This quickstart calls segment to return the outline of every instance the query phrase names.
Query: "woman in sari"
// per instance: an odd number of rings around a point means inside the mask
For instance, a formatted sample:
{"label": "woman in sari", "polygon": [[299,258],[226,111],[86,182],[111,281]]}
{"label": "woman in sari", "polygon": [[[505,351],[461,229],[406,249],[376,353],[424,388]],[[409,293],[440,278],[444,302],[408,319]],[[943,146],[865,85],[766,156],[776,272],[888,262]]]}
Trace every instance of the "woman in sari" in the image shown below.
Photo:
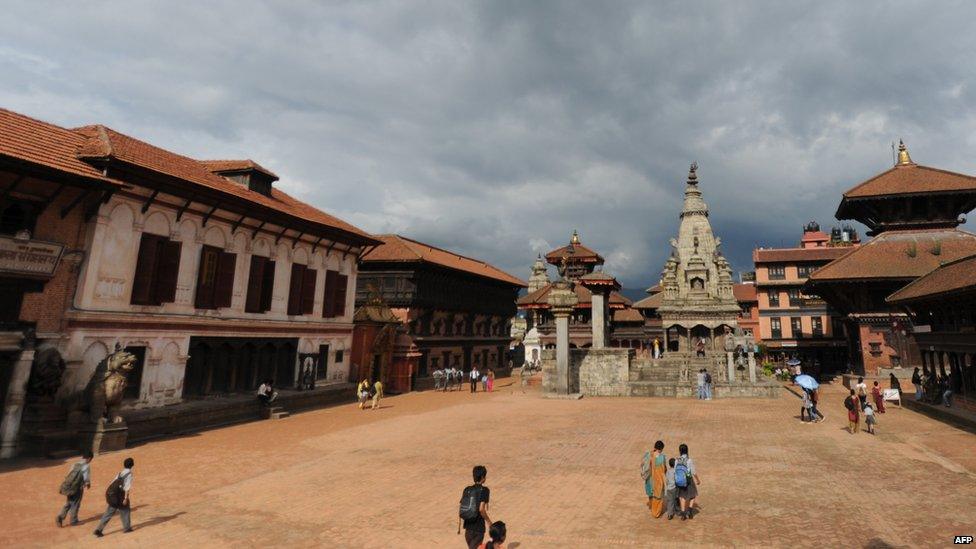
{"label": "woman in sari", "polygon": [[653,518],[658,518],[663,514],[665,503],[664,497],[666,484],[667,458],[663,453],[664,443],[660,440],[655,443],[653,452],[645,453],[642,469],[647,472],[644,481],[645,492],[648,498],[648,505]]}
{"label": "woman in sari", "polygon": [[883,397],[880,386],[878,381],[874,381],[872,391],[872,395],[875,405],[877,412],[882,414],[885,413],[885,407]]}

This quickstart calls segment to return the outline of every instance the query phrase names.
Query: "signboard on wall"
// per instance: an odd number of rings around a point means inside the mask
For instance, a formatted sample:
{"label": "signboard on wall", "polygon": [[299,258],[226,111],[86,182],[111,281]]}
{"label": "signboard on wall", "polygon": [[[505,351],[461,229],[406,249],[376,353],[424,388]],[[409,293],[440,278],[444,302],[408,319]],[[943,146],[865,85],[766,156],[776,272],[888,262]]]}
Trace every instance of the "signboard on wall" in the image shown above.
{"label": "signboard on wall", "polygon": [[56,243],[26,239],[22,239],[6,236],[0,236],[0,275],[47,279],[52,277],[62,256],[64,246]]}

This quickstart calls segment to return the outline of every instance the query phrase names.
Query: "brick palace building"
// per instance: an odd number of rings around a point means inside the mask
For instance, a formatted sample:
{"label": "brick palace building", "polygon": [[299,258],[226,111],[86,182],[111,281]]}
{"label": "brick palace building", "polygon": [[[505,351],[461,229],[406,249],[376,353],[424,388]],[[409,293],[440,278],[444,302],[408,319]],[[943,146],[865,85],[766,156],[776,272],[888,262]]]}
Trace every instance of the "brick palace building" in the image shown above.
{"label": "brick palace building", "polygon": [[803,361],[805,370],[819,373],[844,371],[848,362],[846,337],[843,318],[821,298],[803,293],[801,289],[812,272],[847,253],[860,243],[856,233],[850,226],[833,229],[830,235],[822,231],[816,222],[812,221],[805,226],[798,246],[790,248],[759,248],[753,251],[759,312],[759,337],[769,358],[780,361],[793,356]]}
{"label": "brick palace building", "polygon": [[[403,325],[394,341],[391,333],[375,353],[373,335],[366,334],[354,352],[357,357],[350,374],[353,380],[383,378],[396,391],[405,391],[431,382],[430,374],[437,369],[453,366],[467,370],[476,367],[506,371],[510,342],[510,321],[516,312],[515,301],[519,290],[527,286],[525,282],[487,263],[398,235],[389,234],[375,236],[382,242],[362,255],[356,292],[356,307],[368,305],[374,292],[373,302],[387,305]],[[383,315],[374,311],[370,323],[384,325]],[[384,354],[391,344],[395,347],[396,360],[392,359],[394,351]]]}
{"label": "brick palace building", "polygon": [[[126,409],[151,408],[203,397],[253,391],[262,378],[272,377],[280,388],[295,385],[300,359],[311,359],[320,383],[344,384],[349,378],[348,352],[352,343],[352,305],[359,255],[367,246],[380,243],[360,229],[291,197],[276,187],[276,175],[251,160],[202,161],[183,156],[99,125],[70,129],[57,127],[8,111],[0,111],[3,137],[1,153],[8,185],[3,193],[8,205],[23,198],[21,226],[35,229],[34,236],[66,246],[65,260],[40,298],[25,298],[21,320],[36,322],[38,345],[53,346],[66,365],[58,394],[64,396],[85,387],[96,365],[118,344],[139,357],[138,366],[129,376]],[[42,175],[46,178],[25,196],[23,184]]]}
{"label": "brick palace building", "polygon": [[834,217],[841,220],[856,220],[867,226],[872,239],[812,273],[803,288],[805,294],[819,295],[843,317],[849,342],[849,354],[855,370],[874,376],[888,368],[922,366],[919,348],[906,329],[908,318],[902,309],[887,301],[888,296],[943,264],[976,253],[976,235],[959,229],[964,214],[976,208],[976,177],[915,164],[910,157],[907,148],[901,143],[896,165],[846,191]]}

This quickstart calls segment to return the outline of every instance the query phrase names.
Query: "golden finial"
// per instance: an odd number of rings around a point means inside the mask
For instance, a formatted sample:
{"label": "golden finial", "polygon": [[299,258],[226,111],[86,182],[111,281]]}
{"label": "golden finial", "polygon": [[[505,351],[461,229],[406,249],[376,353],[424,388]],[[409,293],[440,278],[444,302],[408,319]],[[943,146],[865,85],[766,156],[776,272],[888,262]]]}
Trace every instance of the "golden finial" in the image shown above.
{"label": "golden finial", "polygon": [[575,230],[574,229],[573,234],[571,240],[571,244],[575,245],[579,245],[580,243],[580,239],[577,231]]}
{"label": "golden finial", "polygon": [[908,165],[913,163],[907,150],[907,148],[900,138],[898,149],[898,157],[897,165]]}

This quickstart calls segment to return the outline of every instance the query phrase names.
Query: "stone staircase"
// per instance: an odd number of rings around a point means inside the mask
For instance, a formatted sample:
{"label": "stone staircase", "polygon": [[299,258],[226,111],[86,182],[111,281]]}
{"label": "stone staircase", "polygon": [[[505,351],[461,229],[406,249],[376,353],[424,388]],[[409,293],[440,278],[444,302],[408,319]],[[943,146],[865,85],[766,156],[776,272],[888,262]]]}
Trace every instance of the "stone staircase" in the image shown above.
{"label": "stone staircase", "polygon": [[284,407],[280,406],[269,406],[264,409],[261,416],[265,419],[272,419],[270,420],[283,419],[289,417],[290,413],[286,411]]}

